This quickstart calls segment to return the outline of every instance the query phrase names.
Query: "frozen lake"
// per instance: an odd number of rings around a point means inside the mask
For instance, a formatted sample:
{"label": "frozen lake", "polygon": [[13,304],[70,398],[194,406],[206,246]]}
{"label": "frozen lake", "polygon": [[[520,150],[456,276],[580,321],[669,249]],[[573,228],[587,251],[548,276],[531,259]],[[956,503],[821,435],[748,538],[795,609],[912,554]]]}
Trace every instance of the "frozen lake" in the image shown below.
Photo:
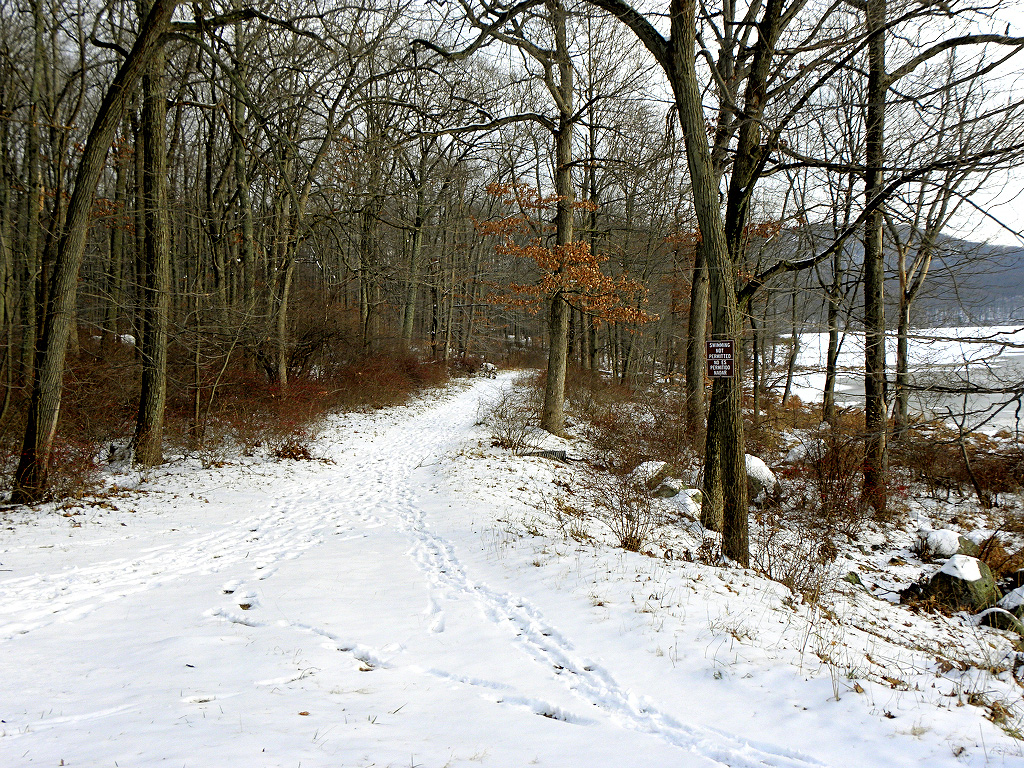
{"label": "frozen lake", "polygon": [[[1019,393],[1024,387],[1024,328],[1013,326],[915,329],[910,344],[910,368],[913,384],[917,386],[960,387],[967,385],[990,389],[1016,388]],[[991,432],[1004,428],[1020,432],[1024,427],[1024,409],[1013,393],[976,393],[968,396],[930,391],[911,391],[910,408],[928,417],[948,418],[951,412],[958,421],[963,413],[967,414],[965,426]],[[799,373],[794,382],[794,392],[806,402],[821,402],[825,378],[825,363],[828,341],[827,333],[801,334],[801,347],[798,359]],[[838,405],[861,405],[863,401],[864,339],[862,333],[846,333],[842,340],[836,398]],[[887,361],[890,383],[895,379],[896,338],[887,339]]]}

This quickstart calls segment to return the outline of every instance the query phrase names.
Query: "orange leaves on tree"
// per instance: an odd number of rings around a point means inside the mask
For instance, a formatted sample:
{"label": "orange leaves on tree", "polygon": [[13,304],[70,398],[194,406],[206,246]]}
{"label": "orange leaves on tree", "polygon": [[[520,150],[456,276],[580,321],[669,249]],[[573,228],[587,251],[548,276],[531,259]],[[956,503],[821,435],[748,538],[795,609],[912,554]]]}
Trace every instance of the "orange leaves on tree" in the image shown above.
{"label": "orange leaves on tree", "polygon": [[[547,227],[537,220],[537,213],[549,211],[561,201],[557,196],[542,196],[533,188],[520,183],[490,185],[487,192],[501,198],[506,205],[517,208],[518,212],[496,220],[475,222],[480,234],[499,238],[494,251],[501,255],[530,259],[541,274],[534,284],[509,283],[504,294],[491,299],[504,305],[537,311],[547,298],[559,294],[571,305],[598,320],[639,324],[658,319],[642,308],[647,302],[647,288],[627,275],[611,276],[602,271],[602,265],[609,261],[606,256],[593,253],[588,243],[579,241],[558,245],[545,245],[541,234]],[[597,206],[588,201],[574,202],[574,207],[595,210]]]}

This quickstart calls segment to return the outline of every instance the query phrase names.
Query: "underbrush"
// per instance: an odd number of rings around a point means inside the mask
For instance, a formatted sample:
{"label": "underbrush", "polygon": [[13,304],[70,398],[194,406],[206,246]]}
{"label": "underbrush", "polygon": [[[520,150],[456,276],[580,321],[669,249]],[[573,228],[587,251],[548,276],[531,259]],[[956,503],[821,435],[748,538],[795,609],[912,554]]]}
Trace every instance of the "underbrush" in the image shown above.
{"label": "underbrush", "polygon": [[[231,450],[252,454],[258,451],[279,459],[307,460],[314,458],[312,448],[317,423],[330,412],[380,408],[400,404],[419,391],[443,384],[449,376],[445,366],[400,353],[352,354],[329,365],[305,366],[291,376],[286,391],[270,381],[255,357],[236,352],[198,364],[188,349],[172,347],[168,367],[168,388],[164,427],[165,453],[196,453],[208,464],[221,463]],[[60,421],[50,462],[48,499],[79,497],[95,489],[104,462],[130,458],[130,444],[138,408],[140,364],[133,348],[123,343],[101,351],[97,343],[84,343],[80,354],[67,362]],[[2,474],[9,481],[13,476],[24,431],[28,402],[26,386],[12,388],[9,409],[0,424],[0,448],[3,452]]]}

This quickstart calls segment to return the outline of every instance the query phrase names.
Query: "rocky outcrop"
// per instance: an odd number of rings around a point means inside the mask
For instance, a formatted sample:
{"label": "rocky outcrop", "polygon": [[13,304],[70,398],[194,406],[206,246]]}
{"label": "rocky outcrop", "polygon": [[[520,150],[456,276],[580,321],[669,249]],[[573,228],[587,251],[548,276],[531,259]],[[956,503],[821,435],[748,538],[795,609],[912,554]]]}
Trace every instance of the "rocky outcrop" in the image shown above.
{"label": "rocky outcrop", "polygon": [[901,593],[901,602],[920,602],[931,603],[941,608],[952,611],[964,610],[973,613],[977,613],[995,605],[1000,598],[1000,594],[990,570],[985,563],[973,557],[958,554],[950,557],[940,570],[929,579],[914,585],[909,589]]}

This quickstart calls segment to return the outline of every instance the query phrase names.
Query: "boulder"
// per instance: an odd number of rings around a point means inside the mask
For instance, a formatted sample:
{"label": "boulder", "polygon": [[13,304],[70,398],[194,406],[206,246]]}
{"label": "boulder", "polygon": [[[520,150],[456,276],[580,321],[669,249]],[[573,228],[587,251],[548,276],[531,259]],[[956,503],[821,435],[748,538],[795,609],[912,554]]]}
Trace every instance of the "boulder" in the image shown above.
{"label": "boulder", "polygon": [[678,495],[685,487],[684,483],[680,480],[675,478],[666,478],[653,490],[652,495],[658,498],[672,498]]}
{"label": "boulder", "polygon": [[778,480],[774,474],[760,458],[745,453],[745,460],[748,488],[748,500],[753,502],[760,497],[762,493],[769,495],[775,492],[778,487]]}
{"label": "boulder", "polygon": [[650,491],[657,489],[670,475],[670,468],[667,462],[661,461],[646,461],[634,468],[630,475],[630,480],[643,485]]}
{"label": "boulder", "polygon": [[1012,614],[1019,619],[1024,617],[1024,587],[1014,589],[1005,595],[996,605],[1002,609]]}
{"label": "boulder", "polygon": [[942,559],[951,557],[955,555],[966,555],[974,558],[981,552],[977,544],[955,531],[947,529],[934,530],[927,528],[921,528],[917,533],[917,549],[923,559]]}
{"label": "boulder", "polygon": [[1004,630],[1014,632],[1020,635],[1024,636],[1024,625],[1015,614],[1000,607],[996,606],[985,610],[976,616],[975,620],[978,624]]}
{"label": "boulder", "polygon": [[1000,595],[990,570],[986,564],[976,558],[965,555],[958,554],[950,557],[940,570],[927,581],[921,584],[920,599],[935,602],[939,605],[951,610],[966,610],[974,614],[995,605],[999,599]]}
{"label": "boulder", "polygon": [[699,519],[701,508],[701,502],[702,496],[700,491],[696,489],[683,488],[681,492],[670,498],[670,502],[677,507],[681,515],[694,520]]}

